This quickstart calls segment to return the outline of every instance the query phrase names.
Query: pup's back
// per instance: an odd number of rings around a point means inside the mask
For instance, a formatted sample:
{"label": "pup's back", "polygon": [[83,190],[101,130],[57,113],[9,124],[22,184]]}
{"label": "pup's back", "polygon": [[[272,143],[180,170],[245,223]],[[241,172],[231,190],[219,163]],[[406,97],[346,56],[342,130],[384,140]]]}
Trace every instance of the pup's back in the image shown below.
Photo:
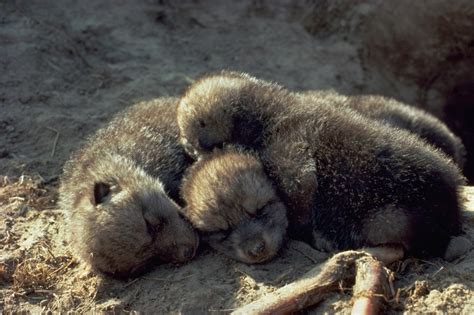
{"label": "pup's back", "polygon": [[376,95],[365,95],[343,96],[331,90],[327,91],[323,90],[321,91],[311,91],[303,92],[302,95],[310,98],[316,96],[321,102],[325,102],[330,106],[347,106],[367,117],[377,120],[390,126],[410,131],[416,134],[430,144],[440,149],[446,154],[453,159],[456,164],[462,169],[464,165],[466,156],[466,150],[461,140],[440,120],[433,115],[421,109],[413,107],[387,97]]}

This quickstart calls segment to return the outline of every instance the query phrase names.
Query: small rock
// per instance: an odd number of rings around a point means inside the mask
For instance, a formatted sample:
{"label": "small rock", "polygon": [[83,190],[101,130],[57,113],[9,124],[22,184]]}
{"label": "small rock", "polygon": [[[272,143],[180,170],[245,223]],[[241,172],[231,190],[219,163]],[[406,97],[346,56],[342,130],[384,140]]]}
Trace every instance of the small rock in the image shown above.
{"label": "small rock", "polygon": [[12,282],[13,280],[13,274],[15,270],[18,263],[19,257],[13,255],[13,254],[9,253],[5,253],[0,255],[0,284],[8,284]]}
{"label": "small rock", "polygon": [[0,158],[7,158],[11,155],[10,154],[8,150],[4,148],[0,148]]}
{"label": "small rock", "polygon": [[473,244],[470,240],[463,236],[452,237],[451,239],[446,250],[444,257],[444,259],[448,261],[452,261],[467,253],[469,250],[473,248]]}
{"label": "small rock", "polygon": [[26,216],[26,215],[30,209],[29,205],[23,204],[19,206],[17,214],[18,216],[22,216],[22,217]]}

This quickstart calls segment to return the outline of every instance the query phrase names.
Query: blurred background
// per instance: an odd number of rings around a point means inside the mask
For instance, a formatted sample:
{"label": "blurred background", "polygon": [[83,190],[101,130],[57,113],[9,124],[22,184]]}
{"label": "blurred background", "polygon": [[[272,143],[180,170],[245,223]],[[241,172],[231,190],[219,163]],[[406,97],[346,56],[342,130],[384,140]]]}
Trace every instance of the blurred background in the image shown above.
{"label": "blurred background", "polygon": [[465,173],[473,181],[474,172],[474,1],[406,0],[391,1],[369,0],[316,0],[310,1],[280,0],[206,1],[202,0],[78,1],[8,1],[0,1],[0,175],[18,176],[24,173],[38,173],[44,177],[57,176],[70,153],[116,112],[137,101],[178,94],[199,75],[213,70],[228,69],[244,71],[265,79],[276,81],[292,89],[333,89],[346,94],[382,94],[428,110],[444,120],[463,140],[468,150],[468,160]]}

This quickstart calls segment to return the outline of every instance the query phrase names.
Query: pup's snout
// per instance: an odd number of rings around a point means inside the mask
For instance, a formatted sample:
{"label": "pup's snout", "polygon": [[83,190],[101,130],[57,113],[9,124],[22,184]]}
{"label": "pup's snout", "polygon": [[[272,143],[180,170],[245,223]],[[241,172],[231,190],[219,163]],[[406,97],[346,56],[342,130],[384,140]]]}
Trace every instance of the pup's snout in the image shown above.
{"label": "pup's snout", "polygon": [[183,246],[179,251],[178,257],[177,257],[179,262],[185,262],[190,260],[194,257],[196,248],[193,246]]}
{"label": "pup's snout", "polygon": [[253,259],[257,260],[257,261],[266,257],[266,246],[264,241],[263,240],[259,240],[248,245],[247,250],[247,255]]}
{"label": "pup's snout", "polygon": [[211,151],[214,145],[214,144],[210,142],[212,141],[208,141],[202,138],[199,138],[198,141],[199,147],[204,150],[207,151]]}

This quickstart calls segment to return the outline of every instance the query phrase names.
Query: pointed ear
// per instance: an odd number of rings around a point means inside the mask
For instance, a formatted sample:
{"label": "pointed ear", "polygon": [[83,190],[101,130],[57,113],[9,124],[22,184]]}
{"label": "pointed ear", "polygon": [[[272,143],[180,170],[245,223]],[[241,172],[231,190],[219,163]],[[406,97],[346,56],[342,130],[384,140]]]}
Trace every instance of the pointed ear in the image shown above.
{"label": "pointed ear", "polygon": [[110,185],[106,183],[100,182],[94,184],[94,205],[97,205],[103,203],[111,193]]}

